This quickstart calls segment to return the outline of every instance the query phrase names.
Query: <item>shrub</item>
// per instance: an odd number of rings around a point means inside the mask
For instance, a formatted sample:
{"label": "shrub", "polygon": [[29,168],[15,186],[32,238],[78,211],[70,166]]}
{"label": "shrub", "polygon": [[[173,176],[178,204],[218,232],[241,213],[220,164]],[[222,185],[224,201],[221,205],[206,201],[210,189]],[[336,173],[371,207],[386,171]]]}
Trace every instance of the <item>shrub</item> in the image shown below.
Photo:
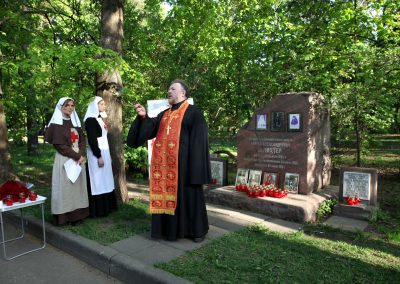
{"label": "shrub", "polygon": [[328,215],[332,214],[333,206],[337,204],[337,200],[335,199],[327,199],[322,202],[316,213],[317,217],[318,221],[319,220]]}
{"label": "shrub", "polygon": [[134,174],[134,178],[143,178],[147,176],[148,158],[148,152],[146,147],[142,147],[136,148],[136,149],[125,146],[124,152],[124,156],[126,164],[130,172]]}

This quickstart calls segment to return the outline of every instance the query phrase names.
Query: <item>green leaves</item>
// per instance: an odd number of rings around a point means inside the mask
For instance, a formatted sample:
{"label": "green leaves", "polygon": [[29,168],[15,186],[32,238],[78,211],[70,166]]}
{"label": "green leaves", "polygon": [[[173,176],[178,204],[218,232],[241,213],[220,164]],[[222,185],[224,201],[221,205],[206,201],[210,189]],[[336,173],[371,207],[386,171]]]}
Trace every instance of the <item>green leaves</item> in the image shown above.
{"label": "green leaves", "polygon": [[[400,96],[398,90],[400,65],[399,4],[396,0],[350,1],[280,1],[276,0],[218,1],[169,1],[171,10],[166,13],[160,0],[127,1],[124,8],[124,44],[122,57],[98,47],[100,4],[95,1],[54,1],[47,5],[39,1],[8,1],[1,5],[0,20],[9,17],[0,27],[0,66],[3,70],[6,102],[12,116],[16,106],[21,112],[27,93],[32,92],[39,94],[38,109],[46,117],[48,105],[63,95],[71,95],[85,104],[92,95],[94,74],[118,66],[124,81],[124,103],[139,102],[163,97],[170,81],[176,78],[185,79],[189,84],[196,104],[202,108],[213,132],[222,132],[234,135],[258,107],[265,104],[277,93],[292,91],[314,91],[322,93],[330,103],[333,135],[340,139],[352,136],[356,128],[355,119],[357,114],[362,138],[372,131],[392,131],[400,128],[398,107]],[[125,123],[129,124],[133,117],[129,108],[124,108]],[[38,13],[24,13],[21,9],[23,4],[30,10]],[[18,103],[10,102],[18,97]]]}

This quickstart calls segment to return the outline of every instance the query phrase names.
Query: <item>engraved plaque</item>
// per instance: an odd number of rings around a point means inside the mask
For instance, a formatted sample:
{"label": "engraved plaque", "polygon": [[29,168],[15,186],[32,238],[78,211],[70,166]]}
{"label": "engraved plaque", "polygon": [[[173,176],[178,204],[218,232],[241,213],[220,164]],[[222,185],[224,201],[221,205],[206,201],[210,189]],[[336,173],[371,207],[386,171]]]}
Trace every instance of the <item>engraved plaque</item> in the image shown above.
{"label": "engraved plaque", "polygon": [[345,171],[343,174],[343,197],[350,196],[352,197],[357,196],[361,199],[366,200],[370,200],[371,182],[371,174],[367,173],[355,172],[349,172]]}

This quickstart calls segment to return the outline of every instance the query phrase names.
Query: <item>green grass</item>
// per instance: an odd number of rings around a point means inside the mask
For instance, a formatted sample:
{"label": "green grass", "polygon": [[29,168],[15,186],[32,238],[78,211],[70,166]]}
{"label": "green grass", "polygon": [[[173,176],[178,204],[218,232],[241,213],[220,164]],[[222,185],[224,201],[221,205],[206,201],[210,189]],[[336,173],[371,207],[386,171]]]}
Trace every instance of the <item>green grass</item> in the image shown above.
{"label": "green grass", "polygon": [[[380,174],[387,176],[391,175],[391,176],[399,178],[400,172],[400,134],[390,134],[385,135],[374,135],[368,150],[363,149],[364,151],[361,156],[362,167],[368,167],[377,168]],[[342,146],[340,147],[332,147],[332,156],[333,166],[337,168],[344,165],[349,166],[354,166],[356,163],[356,152],[353,144],[352,148]]]}
{"label": "green grass", "polygon": [[[378,167],[378,201],[381,207],[375,214],[366,231],[350,232],[335,229],[318,223],[306,224],[303,231],[292,235],[275,233],[255,226],[226,236],[168,263],[159,264],[158,267],[196,283],[352,283],[397,283],[400,277],[400,202],[399,164],[400,160],[400,135],[382,138],[383,142],[379,144],[382,148],[369,151],[368,155],[363,155],[363,167]],[[355,166],[355,151],[341,148],[333,151],[333,166],[331,184],[339,185],[339,171],[341,166]],[[222,142],[211,149],[223,149],[235,152],[236,148]],[[330,204],[326,204],[325,208],[320,209],[320,221],[324,220],[323,216],[329,211]],[[233,184],[236,168],[230,167],[228,176]]]}
{"label": "green grass", "polygon": [[[136,199],[132,199],[128,203],[119,205],[118,210],[103,218],[89,218],[85,219],[84,223],[78,226],[62,226],[62,228],[102,244],[107,245],[140,233],[150,230],[150,216],[148,213],[148,205]],[[49,199],[45,203],[45,219],[48,223],[52,221],[51,206],[50,197],[51,199],[51,179],[53,163],[55,151],[51,145],[45,144],[40,144],[38,156],[28,156],[26,153],[26,146],[22,146],[11,144],[11,149],[12,161],[15,172],[22,182],[30,182],[34,184],[34,189],[40,195],[45,196]],[[41,218],[41,212],[39,206],[25,208],[23,213],[32,215],[37,218]]]}
{"label": "green grass", "polygon": [[[256,226],[227,235],[168,263],[157,266],[196,283],[360,283],[398,283],[400,275],[400,184],[398,180],[400,155],[396,146],[400,140],[400,136],[391,136],[390,139],[382,138],[390,143],[382,142],[383,148],[372,150],[364,159],[366,167],[375,167],[379,168],[378,189],[378,201],[381,207],[375,213],[366,231],[353,233],[332,228],[319,224],[306,224],[302,232],[291,234],[278,234]],[[105,245],[112,243],[149,229],[150,221],[146,205],[137,200],[133,200],[129,203],[121,205],[119,210],[105,218],[87,219],[83,225],[72,227],[68,226],[63,228]],[[49,145],[41,146],[39,157],[27,157],[23,148],[12,145],[12,156],[15,169],[23,181],[33,182],[40,195],[50,196],[51,171],[54,153]],[[340,166],[354,166],[354,152],[342,148],[335,150],[332,158],[334,163],[332,174],[332,184],[338,185]],[[228,150],[235,154],[237,150],[234,143],[225,141],[212,144],[212,150]],[[228,167],[228,183],[233,184],[236,174],[236,166],[233,160]],[[50,221],[50,202],[46,202],[46,218]],[[325,212],[329,208],[320,208]],[[39,211],[33,213],[39,217]]]}
{"label": "green grass", "polygon": [[76,226],[66,226],[65,228],[70,231],[77,234],[98,242],[103,245],[108,245],[123,239],[125,239],[137,234],[151,230],[150,229],[150,216],[148,213],[148,206],[139,200],[133,199],[126,204],[121,204],[118,209],[118,210],[112,213],[108,216],[104,218],[87,218],[82,225]]}
{"label": "green grass", "polygon": [[348,242],[317,237],[300,232],[292,234],[284,234],[276,233],[260,227],[253,226],[243,230],[227,235],[210,243],[199,249],[190,252],[170,262],[157,265],[158,267],[191,281],[195,283],[397,283],[400,278],[400,245],[392,245],[389,250],[386,243],[379,241],[370,246],[364,239],[358,241]]}
{"label": "green grass", "polygon": [[[367,153],[361,156],[362,167],[377,168],[379,173],[387,175],[389,174],[395,176],[400,174],[400,150],[372,150]],[[349,166],[356,166],[356,154],[354,150],[340,148],[342,149],[334,149],[332,158],[333,166],[338,168],[344,165]]]}

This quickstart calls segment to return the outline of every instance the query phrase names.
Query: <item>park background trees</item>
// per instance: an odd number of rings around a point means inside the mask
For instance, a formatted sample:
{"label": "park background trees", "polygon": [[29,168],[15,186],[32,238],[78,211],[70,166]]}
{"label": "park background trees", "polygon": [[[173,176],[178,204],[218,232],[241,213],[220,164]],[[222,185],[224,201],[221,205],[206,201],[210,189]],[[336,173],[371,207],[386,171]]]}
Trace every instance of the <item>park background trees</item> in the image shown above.
{"label": "park background trees", "polygon": [[[284,0],[221,0],[188,0],[170,1],[148,0],[104,1],[84,0],[2,0],[0,10],[0,63],[2,94],[0,105],[4,104],[9,137],[16,143],[22,143],[28,137],[27,150],[35,154],[35,139],[48,120],[59,97],[72,95],[77,101],[78,111],[82,116],[96,89],[94,79],[97,74],[103,74],[108,70],[118,70],[123,82],[119,90],[124,130],[134,118],[131,106],[134,102],[162,98],[171,80],[180,77],[189,83],[195,103],[203,109],[210,127],[211,137],[234,137],[237,131],[251,116],[255,109],[264,104],[279,92],[302,91],[315,91],[323,94],[330,105],[332,125],[333,143],[345,143],[357,150],[356,164],[362,165],[362,153],[369,149],[373,133],[399,133],[400,83],[399,71],[400,67],[400,4],[394,0],[348,1]],[[106,2],[123,4],[123,39],[121,52],[101,43],[102,6]]]}

